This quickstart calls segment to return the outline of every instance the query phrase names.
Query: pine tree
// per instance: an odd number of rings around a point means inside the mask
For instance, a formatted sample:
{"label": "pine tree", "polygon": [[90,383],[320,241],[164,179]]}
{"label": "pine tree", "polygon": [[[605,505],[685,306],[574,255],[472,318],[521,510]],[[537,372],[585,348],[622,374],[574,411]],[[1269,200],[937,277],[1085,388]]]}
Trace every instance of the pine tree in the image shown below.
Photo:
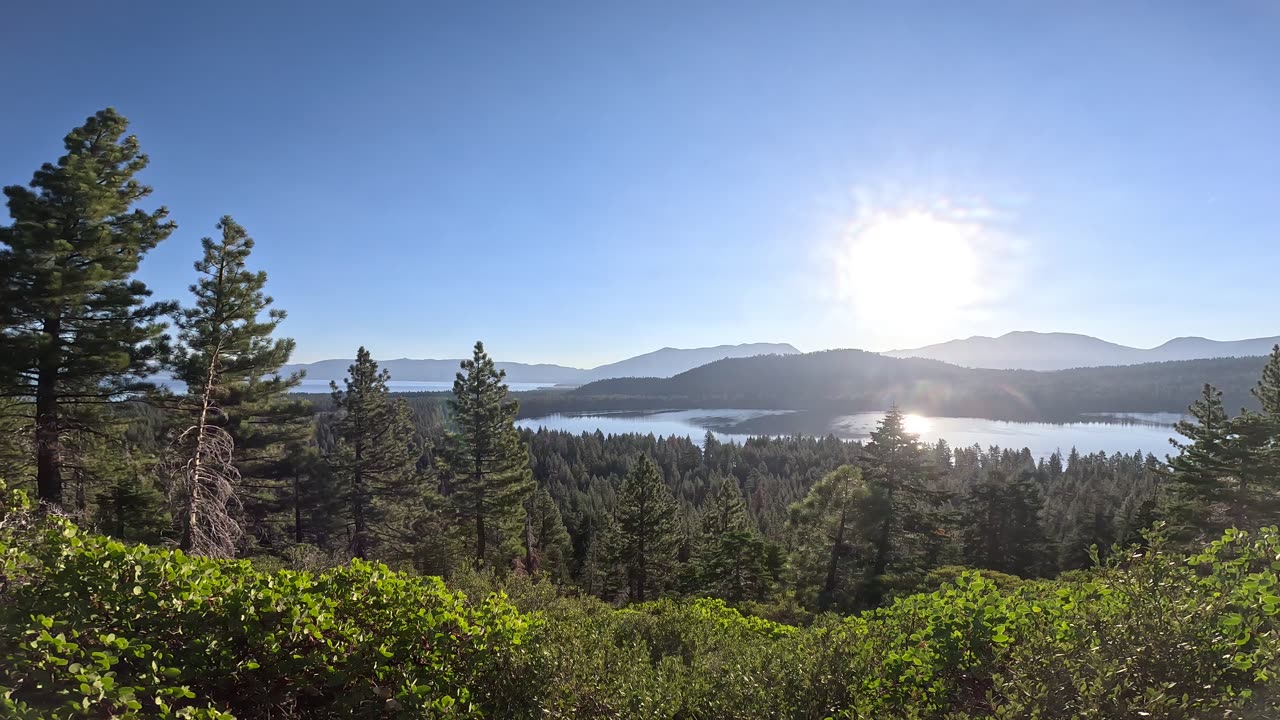
{"label": "pine tree", "polygon": [[0,385],[0,393],[8,397],[32,398],[38,498],[57,505],[63,494],[63,433],[77,412],[85,406],[118,400],[127,391],[140,389],[162,350],[163,317],[173,308],[169,303],[147,303],[150,292],[142,282],[132,278],[142,258],[175,229],[164,208],[149,212],[134,207],[152,191],[134,178],[149,163],[135,136],[126,136],[127,120],[110,108],[97,113],[65,137],[66,155],[36,171],[29,187],[4,187],[13,224],[0,229]]}
{"label": "pine tree", "polygon": [[1256,386],[1251,390],[1251,394],[1258,400],[1263,414],[1273,418],[1280,418],[1280,345],[1275,345],[1263,370],[1262,376]]}
{"label": "pine tree", "polygon": [[924,535],[936,529],[930,521],[928,510],[929,500],[926,486],[928,467],[925,451],[915,434],[907,432],[904,414],[894,405],[870,435],[870,440],[864,449],[865,476],[870,493],[871,515],[876,518],[871,567],[874,583],[868,587],[870,604],[877,604],[884,591],[880,587],[889,571],[902,572],[914,569],[915,559],[924,544]]}
{"label": "pine tree", "polygon": [[104,534],[139,542],[158,543],[168,539],[171,523],[164,506],[158,457],[138,447],[139,417],[128,411],[139,404],[108,406],[85,406],[76,413],[76,417],[63,428],[63,462],[65,499],[64,509],[77,522]]}
{"label": "pine tree", "polygon": [[610,562],[622,572],[629,601],[640,602],[657,597],[672,580],[678,552],[682,541],[678,507],[656,464],[646,456],[639,456],[622,481],[607,543]]}
{"label": "pine tree", "polygon": [[788,526],[791,537],[790,569],[797,594],[809,606],[824,610],[854,610],[860,605],[871,561],[872,546],[868,539],[870,518],[867,514],[870,493],[860,470],[850,465],[843,465],[815,483],[804,499],[790,508]]}
{"label": "pine tree", "polygon": [[287,313],[273,306],[273,299],[265,294],[266,272],[248,270],[248,260],[255,244],[244,228],[227,215],[219,221],[220,239],[202,238],[203,256],[194,266],[201,278],[190,288],[197,301],[194,307],[180,311],[176,320],[181,343],[172,360],[174,375],[187,384],[189,397],[197,398],[206,393],[216,411],[211,414],[210,423],[226,433],[233,447],[232,458],[237,477],[237,494],[244,502],[255,533],[264,543],[273,541],[267,523],[271,513],[286,513],[291,468],[286,460],[286,446],[304,441],[309,433],[313,412],[308,403],[289,396],[289,391],[301,381],[302,373],[280,376],[279,371],[289,360],[295,346],[293,339],[272,337]]}
{"label": "pine tree", "polygon": [[503,544],[518,541],[524,501],[534,490],[528,449],[514,423],[519,405],[508,397],[507,387],[503,382],[505,372],[496,369],[480,342],[476,342],[472,359],[462,362],[453,387],[454,397],[449,404],[451,422],[459,429],[446,435],[441,466],[446,494],[459,520],[472,528],[475,565],[502,567],[510,549]]}
{"label": "pine tree", "polygon": [[712,481],[711,492],[701,513],[697,549],[700,590],[704,593],[734,601],[749,599],[762,600],[773,583],[769,565],[770,550],[748,517],[745,504],[736,480],[726,476],[716,476]]}
{"label": "pine tree", "polygon": [[717,537],[726,533],[748,529],[750,523],[740,489],[735,479],[729,476],[716,475],[711,478],[711,489],[704,504],[700,519],[700,530],[703,535]]}
{"label": "pine tree", "polygon": [[1259,382],[1251,391],[1261,407],[1261,413],[1244,413],[1237,421],[1237,433],[1247,448],[1247,472],[1241,473],[1243,501],[1246,506],[1236,518],[1251,527],[1275,524],[1280,510],[1280,344],[1273,348]]}
{"label": "pine tree", "polygon": [[415,540],[410,523],[400,513],[423,502],[422,487],[416,466],[419,456],[411,412],[404,400],[391,397],[388,388],[389,372],[380,370],[367,349],[360,347],[341,391],[335,381],[331,385],[336,418],[337,447],[328,459],[335,481],[340,485],[349,535],[349,552],[352,557],[366,559],[377,549],[386,551],[385,545],[406,546]]}
{"label": "pine tree", "polygon": [[30,401],[0,397],[0,477],[16,482],[33,475],[35,455],[31,427],[32,410]]}
{"label": "pine tree", "polygon": [[545,489],[538,488],[526,501],[526,524],[524,570],[529,574],[543,573],[558,582],[566,582],[568,578],[568,563],[571,553],[571,540],[554,499]]}
{"label": "pine tree", "polygon": [[1038,491],[1029,472],[1011,478],[1002,470],[996,469],[987,477],[970,487],[963,500],[960,524],[966,563],[971,566],[1026,577],[1041,573],[1046,543],[1039,516],[1041,505]]}
{"label": "pine tree", "polygon": [[1185,532],[1205,531],[1214,535],[1225,526],[1219,515],[1222,503],[1230,503],[1233,466],[1232,428],[1221,399],[1222,392],[1205,383],[1201,398],[1188,407],[1192,421],[1180,421],[1175,426],[1176,433],[1186,438],[1187,442],[1171,439],[1170,443],[1179,451],[1178,455],[1168,458],[1171,499],[1168,515]]}
{"label": "pine tree", "polygon": [[158,544],[165,540],[172,523],[166,509],[165,497],[153,478],[144,473],[115,473],[94,495],[93,525],[98,531],[127,541],[151,544]]}

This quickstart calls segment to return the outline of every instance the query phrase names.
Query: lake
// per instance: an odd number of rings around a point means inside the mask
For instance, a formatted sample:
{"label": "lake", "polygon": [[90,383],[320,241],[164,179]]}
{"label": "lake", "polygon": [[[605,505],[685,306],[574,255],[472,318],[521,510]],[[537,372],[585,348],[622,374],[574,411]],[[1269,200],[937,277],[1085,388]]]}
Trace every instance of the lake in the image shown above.
{"label": "lake", "polygon": [[[1073,446],[1082,452],[1150,452],[1161,458],[1172,450],[1168,440],[1175,435],[1172,425],[1182,416],[1170,413],[1118,413],[1090,416],[1077,422],[1055,423],[1001,421],[976,418],[960,418],[907,415],[907,428],[929,444],[944,438],[953,448],[977,445],[1030,449],[1035,457],[1046,457],[1058,449],[1067,454]],[[708,431],[721,440],[742,441],[751,436],[820,435],[833,434],[840,438],[865,440],[884,414],[872,412],[833,416],[794,412],[726,409],[702,409],[652,412],[605,412],[560,414],[518,420],[516,425],[533,429],[543,427],[576,433],[601,431],[606,434],[640,433],[645,434],[687,436],[699,440]]]}
{"label": "lake", "polygon": [[[390,391],[395,392],[452,392],[453,381],[410,381],[390,380],[387,384]],[[313,380],[305,377],[302,382],[292,391],[299,393],[330,393],[329,380]],[[508,382],[507,385],[510,390],[518,392],[552,387],[554,383],[512,383]],[[339,379],[338,383],[341,388],[344,384]]]}
{"label": "lake", "polygon": [[[452,392],[452,381],[403,381],[394,379],[387,382],[389,390],[393,392]],[[327,394],[331,392],[328,380],[304,378],[302,382],[290,392]],[[185,392],[185,384],[169,377],[155,377],[151,381],[178,393]],[[552,387],[554,383],[506,383],[511,391],[527,391]],[[344,386],[340,379],[339,386]]]}

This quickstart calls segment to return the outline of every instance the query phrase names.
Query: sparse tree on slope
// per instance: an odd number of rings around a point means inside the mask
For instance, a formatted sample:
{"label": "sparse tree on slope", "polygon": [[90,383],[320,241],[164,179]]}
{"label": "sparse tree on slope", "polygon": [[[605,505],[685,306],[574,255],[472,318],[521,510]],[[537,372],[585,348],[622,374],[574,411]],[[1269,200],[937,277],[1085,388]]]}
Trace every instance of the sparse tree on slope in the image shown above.
{"label": "sparse tree on slope", "polygon": [[1259,382],[1251,391],[1261,407],[1261,413],[1245,413],[1237,420],[1242,427],[1237,432],[1250,443],[1249,472],[1242,474],[1242,481],[1246,484],[1242,489],[1244,507],[1237,517],[1250,528],[1276,523],[1280,504],[1280,344],[1273,348]]}
{"label": "sparse tree on slope", "polygon": [[134,275],[142,258],[175,229],[163,207],[150,212],[136,207],[152,190],[134,178],[149,163],[135,136],[126,136],[127,120],[112,109],[100,111],[65,137],[66,155],[36,171],[29,187],[9,186],[4,189],[13,223],[0,229],[0,391],[7,397],[32,398],[38,496],[43,502],[61,503],[63,487],[62,434],[78,409],[91,404],[114,401],[125,391],[139,387],[159,355],[165,317],[172,305],[146,302],[151,293]]}

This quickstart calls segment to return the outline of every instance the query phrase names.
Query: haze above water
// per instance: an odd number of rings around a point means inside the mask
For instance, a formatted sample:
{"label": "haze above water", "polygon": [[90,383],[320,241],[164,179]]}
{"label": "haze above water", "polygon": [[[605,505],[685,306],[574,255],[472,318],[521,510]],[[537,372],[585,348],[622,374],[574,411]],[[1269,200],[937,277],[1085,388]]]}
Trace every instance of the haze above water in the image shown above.
{"label": "haze above water", "polygon": [[[390,380],[387,384],[390,392],[447,392],[452,391],[453,383],[441,381],[406,381]],[[331,391],[328,380],[319,380],[305,379],[292,391],[299,393],[327,393]],[[553,383],[506,383],[511,391],[525,391],[551,387]],[[339,387],[344,386],[339,380]]]}
{"label": "haze above water", "polygon": [[[1035,457],[1046,457],[1059,450],[1066,454],[1074,447],[1083,453],[1144,451],[1161,458],[1172,450],[1168,440],[1175,435],[1172,425],[1181,416],[1167,413],[1122,413],[1087,421],[1064,423],[1041,423],[908,415],[907,428],[929,444],[944,438],[953,448],[979,445],[984,448],[994,445],[1013,449],[1029,448]],[[743,441],[751,436],[824,435],[830,433],[842,439],[865,440],[883,416],[879,411],[832,417],[782,411],[719,409],[701,409],[657,412],[622,412],[561,414],[517,420],[518,426],[536,429],[540,427],[577,433],[601,431],[606,434],[634,433],[685,436],[698,440],[708,431],[721,440]]]}

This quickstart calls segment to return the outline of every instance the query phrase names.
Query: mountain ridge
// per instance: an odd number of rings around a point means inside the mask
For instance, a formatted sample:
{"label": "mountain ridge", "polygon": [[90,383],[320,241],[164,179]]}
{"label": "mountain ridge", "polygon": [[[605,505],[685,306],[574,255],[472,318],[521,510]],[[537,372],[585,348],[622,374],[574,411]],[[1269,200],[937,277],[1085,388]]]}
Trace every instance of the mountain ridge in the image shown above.
{"label": "mountain ridge", "polygon": [[889,357],[930,359],[970,368],[1012,370],[1016,369],[1049,371],[1088,367],[1122,366],[1161,362],[1229,357],[1250,357],[1267,355],[1280,340],[1280,336],[1221,341],[1195,336],[1176,337],[1151,348],[1132,347],[1077,333],[1022,331],[1014,331],[995,337],[977,335],[916,348],[892,350],[880,353]]}
{"label": "mountain ridge", "polygon": [[[735,345],[721,345],[699,348],[678,348],[668,347],[592,368],[579,368],[549,363],[527,363],[496,361],[494,366],[507,372],[507,382],[519,383],[581,384],[616,377],[638,376],[668,377],[717,360],[767,354],[799,354],[798,350],[787,343],[744,343]],[[379,362],[380,366],[389,372],[393,380],[424,382],[452,382],[462,359],[430,359],[396,358]],[[281,368],[283,374],[305,369],[309,380],[342,380],[353,360],[347,359],[326,359],[308,363],[294,363]]]}
{"label": "mountain ridge", "polygon": [[573,411],[729,408],[826,412],[833,415],[884,410],[895,404],[910,412],[931,415],[1033,421],[1070,421],[1085,415],[1124,412],[1184,412],[1207,381],[1223,391],[1223,403],[1233,410],[1257,405],[1250,392],[1267,360],[1261,357],[1197,359],[1048,371],[966,368],[932,359],[899,358],[858,350],[831,350],[787,356],[761,356],[717,361],[669,378],[616,378],[588,384],[564,393],[534,393],[522,401],[522,411],[531,416]]}

